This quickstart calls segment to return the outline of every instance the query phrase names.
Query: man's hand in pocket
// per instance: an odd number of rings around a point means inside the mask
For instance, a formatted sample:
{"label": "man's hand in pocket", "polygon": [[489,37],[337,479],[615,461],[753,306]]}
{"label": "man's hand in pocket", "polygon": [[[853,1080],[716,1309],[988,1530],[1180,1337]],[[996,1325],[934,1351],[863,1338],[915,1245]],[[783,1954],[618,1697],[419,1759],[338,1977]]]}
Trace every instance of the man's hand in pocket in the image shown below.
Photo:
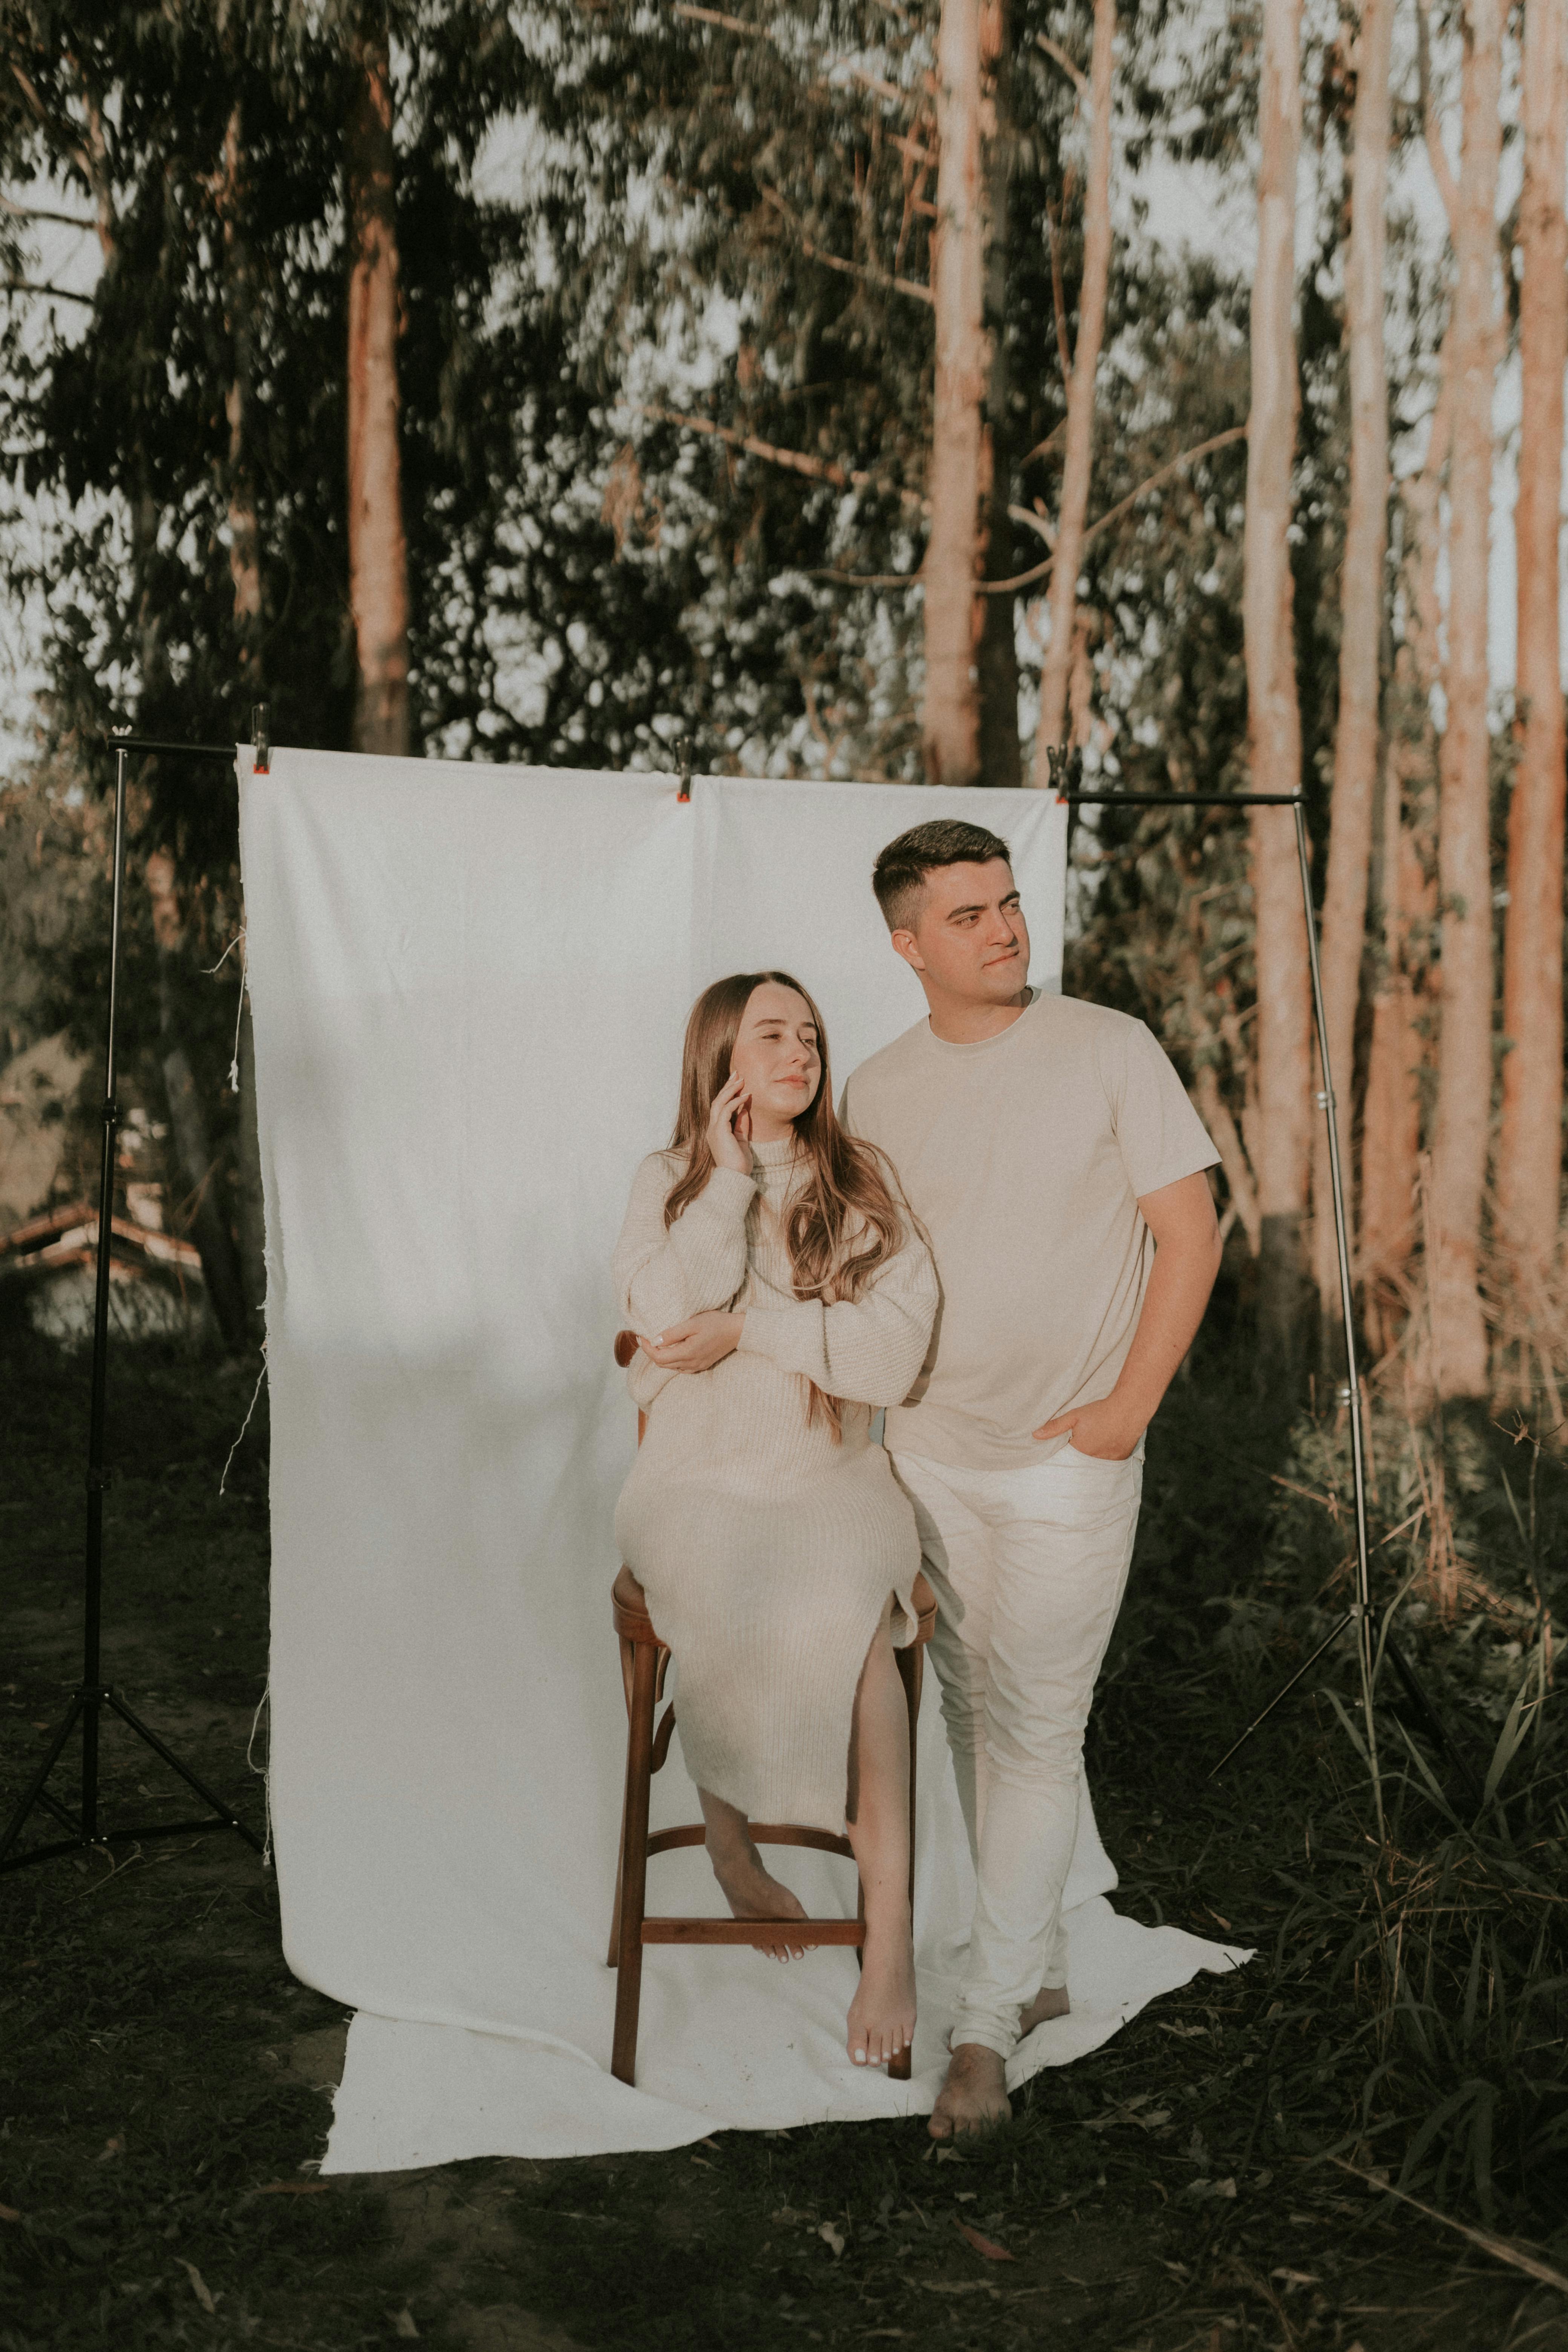
{"label": "man's hand in pocket", "polygon": [[1033,1432],[1035,1440],[1043,1441],[1066,1435],[1079,1453],[1100,1459],[1125,1460],[1132,1454],[1143,1433],[1143,1423],[1113,1396],[1083,1405],[1056,1417]]}

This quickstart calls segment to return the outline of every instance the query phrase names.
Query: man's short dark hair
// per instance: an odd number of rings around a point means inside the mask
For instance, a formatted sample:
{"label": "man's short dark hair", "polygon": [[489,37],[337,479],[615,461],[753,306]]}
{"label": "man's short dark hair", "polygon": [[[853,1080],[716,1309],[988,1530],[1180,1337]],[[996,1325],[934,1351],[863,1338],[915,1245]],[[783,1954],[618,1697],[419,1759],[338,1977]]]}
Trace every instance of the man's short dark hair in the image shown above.
{"label": "man's short dark hair", "polygon": [[911,928],[927,877],[934,870],[960,863],[983,864],[998,858],[1011,865],[1010,845],[984,827],[953,819],[938,819],[910,829],[883,847],[873,868],[873,888],[890,931]]}

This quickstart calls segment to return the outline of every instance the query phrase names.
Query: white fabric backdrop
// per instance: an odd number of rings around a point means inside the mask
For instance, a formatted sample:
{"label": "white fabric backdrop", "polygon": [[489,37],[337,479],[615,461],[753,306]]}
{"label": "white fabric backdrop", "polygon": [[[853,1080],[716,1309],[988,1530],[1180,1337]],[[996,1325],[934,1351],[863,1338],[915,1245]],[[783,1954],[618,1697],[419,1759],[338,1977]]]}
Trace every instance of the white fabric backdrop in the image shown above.
{"label": "white fabric backdrop", "polygon": [[[668,1131],[685,1013],[696,988],[725,971],[781,962],[822,1003],[837,1080],[923,1011],[916,982],[889,950],[868,880],[877,848],[907,824],[943,813],[972,815],[1009,837],[1034,934],[1036,982],[1059,985],[1066,813],[1046,796],[699,779],[685,807],[669,779],[278,751],[265,778],[240,754],[242,846],[268,1227],[273,1580],[271,1803],[287,1958],[300,1978],[357,2009],[325,2169],[383,2169],[488,2153],[560,2154],[681,2143],[713,2129],[928,2109],[941,2078],[947,2009],[967,1920],[971,1876],[932,1692],[921,1716],[918,1917],[922,2004],[914,2082],[900,2087],[848,2064],[842,2032],[855,1960],[842,1949],[782,1967],[744,1950],[649,1950],[636,2091],[607,2074],[615,1979],[605,1964],[624,1755],[625,1717],[608,1609],[614,1501],[635,1449],[635,1417],[609,1351],[616,1322],[605,1269],[636,1161]],[[1073,1882],[1073,2018],[1040,2030],[1014,2063],[1014,2079],[1093,2046],[1154,1993],[1241,1956],[1115,1916],[1102,1896],[1116,1883],[1087,1812]],[[719,1907],[700,1853],[652,1864],[651,1908]],[[809,1908],[852,1909],[851,1865],[792,1853],[786,1866]],[[697,1812],[677,1747],[655,1787],[655,1825]]]}

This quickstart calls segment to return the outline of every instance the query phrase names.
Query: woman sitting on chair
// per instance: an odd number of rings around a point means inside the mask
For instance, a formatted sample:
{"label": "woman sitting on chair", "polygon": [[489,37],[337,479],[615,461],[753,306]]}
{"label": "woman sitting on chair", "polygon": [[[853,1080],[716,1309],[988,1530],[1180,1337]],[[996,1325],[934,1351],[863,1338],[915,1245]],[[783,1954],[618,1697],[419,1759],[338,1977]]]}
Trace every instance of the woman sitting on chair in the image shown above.
{"label": "woman sitting on chair", "polygon": [[[868,1430],[873,1408],[904,1398],[922,1368],[938,1301],[931,1255],[879,1153],[844,1132],[834,1115],[826,1042],[815,1004],[789,975],[770,971],[719,981],[697,1000],[686,1033],[679,1117],[670,1148],[640,1165],[613,1266],[621,1306],[639,1338],[628,1385],[647,1417],[646,1438],[616,1508],[617,1541],[679,1668],[679,1724],[686,1763],[700,1792],[710,1860],[735,1917],[804,1918],[803,1905],[763,1868],[748,1821],[788,1821],[849,1835],[864,1887],[866,1931],[860,1982],[848,2013],[848,2051],[858,2064],[883,2063],[911,2043],[916,2007],[909,1899],[909,1724],[893,1649],[913,1634],[911,1589],[921,1559],[913,1514]],[[772,1948],[780,1959],[800,1951],[784,1930]]]}

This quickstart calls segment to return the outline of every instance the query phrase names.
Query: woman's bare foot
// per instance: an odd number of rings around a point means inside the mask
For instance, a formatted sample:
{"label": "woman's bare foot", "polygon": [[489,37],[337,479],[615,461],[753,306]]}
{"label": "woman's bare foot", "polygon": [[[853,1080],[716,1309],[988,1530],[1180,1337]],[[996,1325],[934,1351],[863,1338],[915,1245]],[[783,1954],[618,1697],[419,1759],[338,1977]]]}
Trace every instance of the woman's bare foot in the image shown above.
{"label": "woman's bare foot", "polygon": [[916,2018],[916,1990],[910,1927],[906,1914],[900,1927],[879,1930],[868,1922],[858,1990],[847,2012],[847,2049],[856,2065],[880,2065],[911,2046]]}
{"label": "woman's bare foot", "polygon": [[946,2082],[929,2119],[928,2129],[933,2139],[942,2140],[987,2132],[1008,2119],[1011,2114],[1002,2057],[983,2044],[959,2043],[952,2047]]}
{"label": "woman's bare foot", "polygon": [[1066,1987],[1043,1987],[1031,2002],[1020,2012],[1019,2033],[1021,2039],[1039,2024],[1069,2013],[1068,1991]]}
{"label": "woman's bare foot", "polygon": [[[764,1869],[758,1849],[744,1828],[715,1837],[715,1823],[710,1819],[706,1846],[717,1879],[734,1917],[741,1919],[799,1919],[807,1916],[799,1899]],[[782,1961],[802,1956],[807,1946],[782,1935],[778,1940],[758,1947]]]}

